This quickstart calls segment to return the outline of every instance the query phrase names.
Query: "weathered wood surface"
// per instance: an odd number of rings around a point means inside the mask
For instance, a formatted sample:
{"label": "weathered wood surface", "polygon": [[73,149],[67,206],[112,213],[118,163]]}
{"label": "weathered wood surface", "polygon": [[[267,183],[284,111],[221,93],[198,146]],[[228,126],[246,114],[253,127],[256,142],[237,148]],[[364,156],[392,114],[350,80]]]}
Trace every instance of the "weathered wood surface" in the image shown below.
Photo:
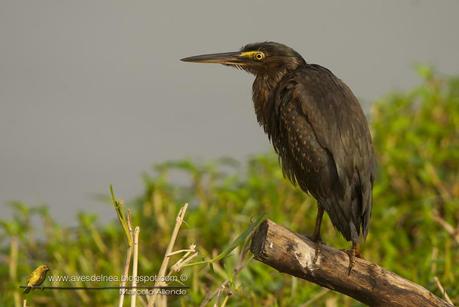
{"label": "weathered wood surface", "polygon": [[342,293],[370,306],[401,306],[406,307],[437,306],[448,307],[452,306],[436,296],[421,286],[403,278],[377,265],[363,259],[357,258],[351,272],[348,276],[349,257],[346,253],[325,245],[321,245],[319,256],[314,264],[315,248],[315,243],[303,236],[292,232],[284,227],[276,224],[270,220],[266,220],[259,227],[252,238],[251,251],[256,259],[280,271],[309,281],[338,292]]}

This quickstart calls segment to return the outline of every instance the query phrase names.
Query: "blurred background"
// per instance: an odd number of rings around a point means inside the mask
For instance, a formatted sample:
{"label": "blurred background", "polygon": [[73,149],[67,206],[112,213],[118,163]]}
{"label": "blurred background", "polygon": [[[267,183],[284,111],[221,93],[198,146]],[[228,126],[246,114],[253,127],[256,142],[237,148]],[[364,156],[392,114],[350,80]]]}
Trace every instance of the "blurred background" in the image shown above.
{"label": "blurred background", "polygon": [[[285,180],[266,136],[257,124],[251,100],[252,75],[217,65],[197,65],[179,62],[180,58],[201,53],[233,51],[250,42],[274,40],[295,48],[309,62],[324,65],[345,81],[359,98],[368,116],[378,163],[378,173],[373,190],[374,202],[369,233],[362,252],[366,259],[419,284],[446,300],[442,286],[454,304],[459,304],[459,28],[458,1],[226,1],[182,1],[36,1],[1,0],[0,7],[0,306],[9,306],[37,306],[113,306],[120,296],[116,291],[33,291],[25,297],[20,287],[38,264],[46,264],[52,269],[48,276],[119,276],[123,271],[130,234],[124,232],[116,216],[130,209],[132,225],[140,227],[138,275],[150,277],[158,274],[179,211],[185,201],[190,203],[173,250],[188,250],[197,262],[187,267],[179,266],[177,274],[185,274],[188,294],[161,300],[171,306],[295,306],[358,307],[363,305],[351,298],[279,272],[251,258],[246,248],[260,213],[297,233],[311,234],[316,213],[316,202]],[[350,248],[325,216],[321,236],[327,244],[337,248]],[[119,286],[116,282],[47,281],[44,286]],[[107,196],[109,184],[113,184],[117,197],[128,200],[115,212]],[[167,272],[174,275],[173,268],[184,254],[172,255]]]}
{"label": "blurred background", "polygon": [[3,205],[6,201],[19,199],[33,203],[47,203],[55,216],[72,223],[75,210],[83,209],[105,214],[110,209],[93,198],[95,194],[107,193],[108,184],[112,183],[128,198],[142,190],[140,175],[155,162],[186,157],[205,159],[226,156],[242,159],[252,154],[270,150],[270,145],[256,122],[251,99],[252,75],[213,65],[192,65],[179,62],[179,58],[200,53],[237,50],[245,43],[268,40],[283,42],[300,52],[308,62],[320,64],[330,69],[351,87],[364,105],[390,90],[408,88],[420,81],[412,69],[415,63],[433,64],[440,72],[451,73],[459,71],[458,1],[404,1],[292,1],[285,3],[270,1],[234,1],[225,5],[215,1],[184,2],[164,1],[16,1],[2,0],[0,4],[0,204],[0,214],[9,214]]}
{"label": "blurred background", "polygon": [[367,109],[372,100],[394,89],[407,89],[420,82],[413,68],[416,63],[431,64],[444,74],[455,73],[459,70],[459,18],[459,2],[455,1],[293,1],[284,2],[268,1],[182,1],[31,1],[1,0],[0,5],[0,187],[0,215],[9,217],[9,210],[3,205],[10,200],[22,200],[34,204],[48,203],[53,215],[65,223],[74,223],[75,212],[79,210],[112,215],[111,209],[93,196],[106,193],[111,182],[125,198],[130,198],[142,191],[143,186],[140,175],[156,162],[187,157],[206,159],[227,156],[243,161],[250,155],[271,150],[267,139],[256,122],[251,100],[252,75],[215,65],[193,65],[179,62],[180,58],[201,53],[238,50],[245,43],[268,40],[283,42],[300,52],[308,62],[320,64],[330,69],[350,86]]}

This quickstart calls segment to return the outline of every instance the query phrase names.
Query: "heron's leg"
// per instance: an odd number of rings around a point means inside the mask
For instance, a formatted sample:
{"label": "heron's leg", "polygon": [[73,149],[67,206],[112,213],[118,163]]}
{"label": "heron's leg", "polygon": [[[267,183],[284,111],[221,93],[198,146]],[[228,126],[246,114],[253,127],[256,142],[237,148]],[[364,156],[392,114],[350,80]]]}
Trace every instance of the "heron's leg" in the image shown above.
{"label": "heron's leg", "polygon": [[315,251],[315,255],[313,261],[313,263],[317,263],[316,262],[320,253],[320,245],[322,242],[320,230],[324,211],[323,207],[319,205],[317,213],[315,226],[314,231],[311,240],[316,243]]}
{"label": "heron's leg", "polygon": [[321,224],[324,212],[324,209],[319,204],[318,208],[315,225],[314,231],[312,237],[312,241],[317,242],[321,242],[321,234],[320,232]]}
{"label": "heron's leg", "polygon": [[349,276],[355,263],[355,257],[361,258],[360,251],[360,245],[358,242],[354,241],[352,243],[352,247],[351,249],[346,251],[349,257],[349,265],[348,270],[348,274]]}

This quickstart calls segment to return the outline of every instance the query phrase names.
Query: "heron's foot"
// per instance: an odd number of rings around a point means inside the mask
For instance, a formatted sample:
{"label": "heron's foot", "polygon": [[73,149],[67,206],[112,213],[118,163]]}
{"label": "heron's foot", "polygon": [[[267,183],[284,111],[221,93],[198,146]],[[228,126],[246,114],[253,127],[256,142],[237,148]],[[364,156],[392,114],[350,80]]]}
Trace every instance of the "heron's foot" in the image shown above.
{"label": "heron's foot", "polygon": [[313,260],[313,264],[317,264],[316,263],[319,257],[321,250],[320,251],[321,244],[322,244],[324,243],[320,240],[316,242],[315,243],[315,254]]}
{"label": "heron's foot", "polygon": [[348,253],[349,259],[349,263],[347,275],[348,274],[349,276],[355,263],[355,251],[352,249],[348,250],[346,250],[347,255]]}
{"label": "heron's foot", "polygon": [[325,244],[322,240],[320,236],[314,235],[312,236],[307,236],[309,239],[315,243],[315,252],[313,260],[313,264],[317,264],[316,263],[320,255],[321,249],[321,245],[324,244]]}
{"label": "heron's foot", "polygon": [[358,244],[353,243],[352,248],[348,250],[343,250],[348,254],[349,258],[348,274],[349,276],[351,272],[355,263],[355,257],[363,259],[362,258]]}

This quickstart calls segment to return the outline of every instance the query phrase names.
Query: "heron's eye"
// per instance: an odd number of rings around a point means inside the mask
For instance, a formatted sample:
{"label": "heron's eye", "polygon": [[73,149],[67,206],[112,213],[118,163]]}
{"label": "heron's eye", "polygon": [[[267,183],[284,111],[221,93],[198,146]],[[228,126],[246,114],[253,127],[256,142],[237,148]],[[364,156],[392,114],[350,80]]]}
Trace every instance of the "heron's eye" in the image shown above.
{"label": "heron's eye", "polygon": [[265,54],[262,52],[257,52],[255,55],[255,59],[259,61],[263,60],[265,58]]}

